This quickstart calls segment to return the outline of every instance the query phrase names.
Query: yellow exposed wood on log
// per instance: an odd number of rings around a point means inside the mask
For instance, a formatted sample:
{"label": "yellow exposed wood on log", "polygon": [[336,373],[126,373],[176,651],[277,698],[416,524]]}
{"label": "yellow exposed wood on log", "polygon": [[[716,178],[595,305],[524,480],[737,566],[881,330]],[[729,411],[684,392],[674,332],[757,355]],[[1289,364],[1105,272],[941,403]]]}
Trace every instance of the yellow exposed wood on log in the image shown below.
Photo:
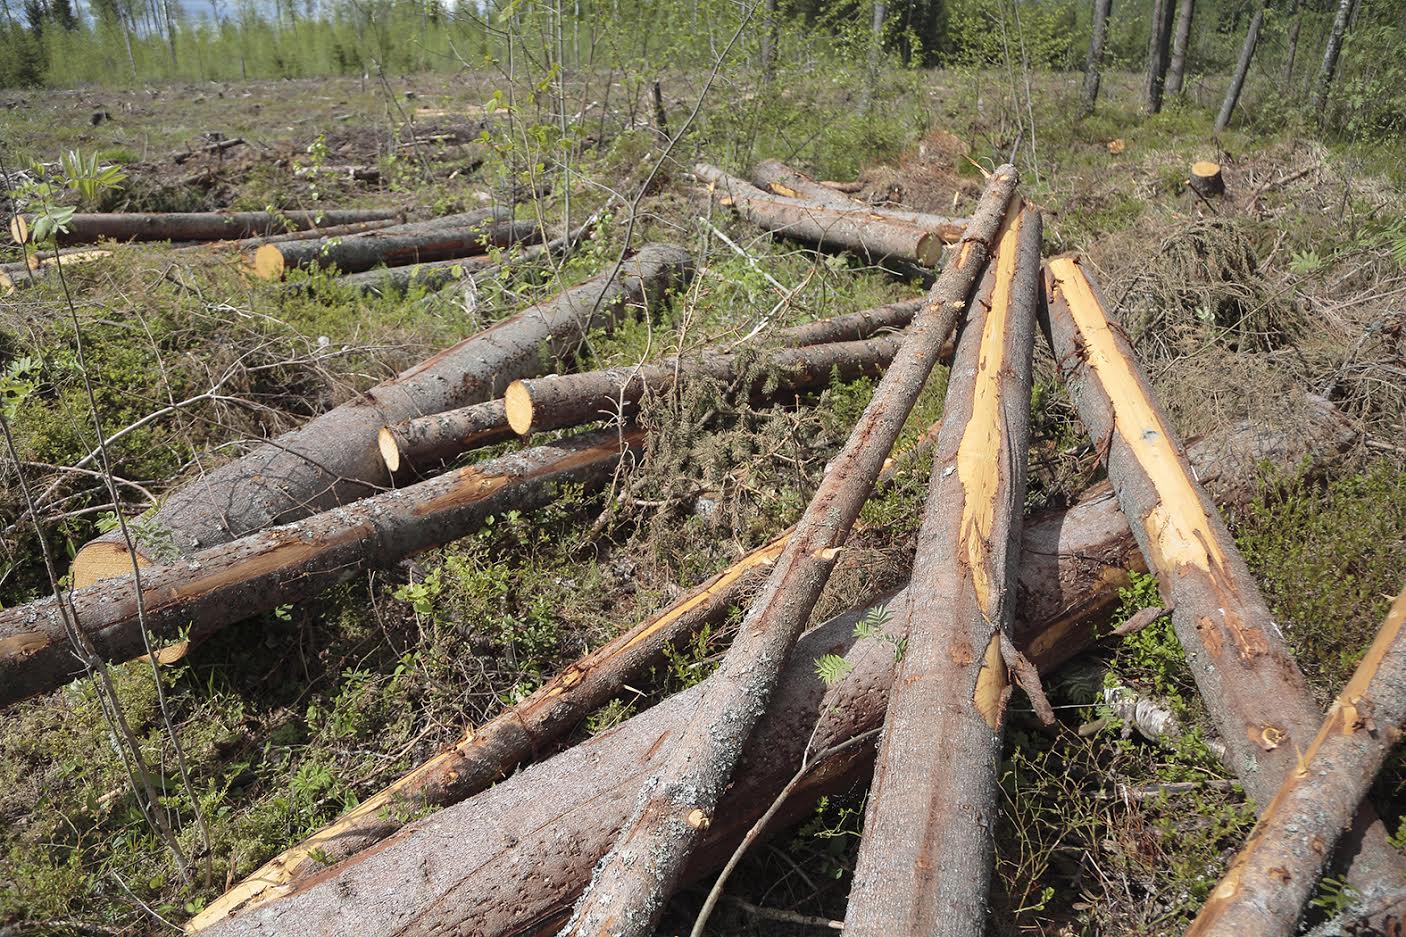
{"label": "yellow exposed wood on log", "polygon": [[994,633],[986,649],[983,664],[978,674],[973,697],[973,704],[991,729],[995,730],[1001,725],[1005,701],[1009,687],[1009,674],[1000,649],[1000,634]]}

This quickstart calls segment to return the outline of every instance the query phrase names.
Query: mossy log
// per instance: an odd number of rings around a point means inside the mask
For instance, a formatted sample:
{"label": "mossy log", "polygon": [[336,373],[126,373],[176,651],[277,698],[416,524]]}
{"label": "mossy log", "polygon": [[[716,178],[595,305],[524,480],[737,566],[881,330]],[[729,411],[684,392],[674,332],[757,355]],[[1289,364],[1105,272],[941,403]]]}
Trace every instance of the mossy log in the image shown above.
{"label": "mossy log", "polygon": [[490,516],[510,510],[529,510],[550,502],[557,483],[579,483],[590,489],[610,479],[625,449],[639,446],[640,431],[595,433],[511,454],[394,491],[389,491],[142,571],[140,610],[135,577],[111,580],[69,593],[60,605],[52,598],[0,611],[0,706],[56,688],[84,674],[85,667],[68,636],[69,626],[85,632],[100,659],[120,663],[144,653],[143,623],[155,643],[201,639],[226,625],[284,604],[304,600],[369,568],[385,568],[413,554],[464,536]]}
{"label": "mossy log", "polygon": [[960,246],[942,272],[845,445],[829,466],[757,602],[751,607],[688,731],[670,744],[667,760],[642,788],[638,808],[599,867],[563,935],[594,937],[607,933],[638,937],[650,934],[705,827],[711,821],[753,727],[772,696],[784,664],[823,589],[851,527],[870,494],[884,462],[936,362],[939,353],[986,262],[999,227],[1012,204],[1017,178],[1013,166],[1003,166],[993,173]]}
{"label": "mossy log", "polygon": [[944,246],[962,240],[964,223],[950,222],[934,227],[872,211],[862,206],[852,209],[841,209],[819,203],[787,199],[765,193],[748,183],[704,164],[694,168],[694,176],[709,183],[721,197],[722,204],[732,207],[740,217],[775,234],[803,242],[823,250],[847,250],[880,262],[891,259],[915,264],[928,269],[934,269],[941,260]]}
{"label": "mossy log", "polygon": [[1380,631],[1347,684],[1334,700],[1316,736],[1263,812],[1249,838],[1187,932],[1187,937],[1291,937],[1337,840],[1352,823],[1362,801],[1401,735],[1406,716],[1406,597],[1404,590],[1396,599]]}
{"label": "mossy log", "polygon": [[1011,689],[1010,673],[1032,670],[1011,644],[1010,627],[1015,597],[1029,439],[1032,352],[1040,283],[1041,216],[1036,210],[1016,208],[1008,216],[981,295],[971,304],[951,369],[910,587],[899,610],[908,640],[887,711],[845,923],[845,933],[857,937],[936,935],[979,937],[985,933],[999,803],[997,795],[1005,710]]}
{"label": "mossy log", "polygon": [[[138,529],[137,562],[148,566],[156,555],[182,556],[367,495],[389,481],[375,440],[381,427],[415,415],[439,412],[496,397],[511,380],[550,371],[554,362],[571,354],[589,330],[609,327],[636,308],[650,309],[692,274],[692,260],[686,251],[672,245],[647,245],[621,266],[493,325],[240,458],[213,469],[169,493]],[[75,586],[81,587],[107,577],[131,575],[132,560],[118,531],[92,540],[80,550],[71,567]]]}
{"label": "mossy log", "polygon": [[[1120,329],[1109,320],[1101,293],[1076,257],[1051,259],[1046,276],[1048,314],[1044,324],[1059,366],[1081,418],[1107,468],[1109,478],[1126,514],[1137,521],[1132,528],[1172,611],[1172,621],[1209,714],[1249,795],[1267,804],[1312,741],[1322,717],[1276,623],[1221,517],[1188,465],[1183,448]],[[1351,858],[1347,881],[1360,891],[1406,886],[1406,861],[1388,845],[1385,831],[1369,805],[1365,804],[1343,854]]]}
{"label": "mossy log", "polygon": [[89,244],[102,240],[127,241],[218,241],[264,236],[294,230],[397,218],[401,212],[393,209],[338,210],[261,212],[125,213],[95,213],[74,215],[67,225],[68,230],[57,235],[59,245]]}
{"label": "mossy log", "polygon": [[[287,893],[298,881],[375,844],[402,826],[401,819],[429,808],[450,806],[492,785],[557,742],[655,662],[667,647],[675,646],[706,625],[719,623],[762,584],[793,531],[788,530],[609,642],[576,661],[529,696],[485,724],[469,730],[462,739],[304,841],[269,861],[190,922],[189,929],[200,929],[236,911]],[[1020,612],[1014,628],[1045,664],[1060,665],[1087,647],[1118,605],[1118,590],[1127,584],[1129,569],[1145,569],[1125,519],[1105,482],[1091,488],[1067,510],[1038,512],[1025,524],[1019,572]],[[1255,493],[1258,465],[1324,470],[1356,436],[1345,420],[1326,403],[1314,400],[1305,409],[1306,417],[1293,433],[1247,424],[1227,428],[1192,444],[1188,454],[1198,475],[1223,505],[1244,506]],[[903,469],[893,460],[884,468],[880,483]]]}

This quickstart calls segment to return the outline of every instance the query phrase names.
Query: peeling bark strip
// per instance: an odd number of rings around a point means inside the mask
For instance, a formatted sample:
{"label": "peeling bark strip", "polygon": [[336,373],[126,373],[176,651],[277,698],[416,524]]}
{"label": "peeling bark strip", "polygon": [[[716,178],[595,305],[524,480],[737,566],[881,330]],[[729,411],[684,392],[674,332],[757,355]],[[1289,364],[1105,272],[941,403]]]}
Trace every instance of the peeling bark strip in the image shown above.
{"label": "peeling bark strip", "polygon": [[[792,531],[786,531],[663,610],[572,664],[524,701],[467,734],[463,740],[368,799],[345,816],[269,862],[187,924],[187,930],[201,930],[220,919],[291,891],[294,883],[325,868],[310,856],[315,850],[336,862],[375,844],[401,826],[398,819],[430,807],[448,807],[489,786],[548,746],[617,694],[668,645],[684,640],[703,625],[719,621],[759,584],[779,555]],[[1021,605],[1029,624],[1017,625],[1017,644],[1027,645],[1043,667],[1059,665],[1087,647],[1117,606],[1117,592],[1128,576],[1123,566],[1140,565],[1140,556],[1127,523],[1105,483],[1088,490],[1068,511],[1043,511],[1026,524],[1020,569]],[[1287,468],[1315,458],[1320,469],[1330,454],[1346,447],[1355,437],[1341,416],[1325,404],[1311,407],[1305,430],[1289,434],[1249,425],[1224,430],[1191,446],[1190,457],[1198,474],[1218,498],[1233,504],[1248,503],[1255,490],[1256,467],[1266,462]],[[584,864],[579,889],[599,853]],[[888,465],[880,482],[896,469]]]}
{"label": "peeling bark strip", "polygon": [[[485,517],[513,509],[528,510],[550,501],[554,483],[572,482],[591,488],[608,481],[621,456],[620,435],[613,429],[515,453],[395,491],[388,491],[301,521],[263,531],[142,573],[146,625],[157,641],[174,641],[188,624],[190,640],[204,637],[225,625],[284,604],[305,599],[364,570],[389,566],[405,557],[459,538],[477,527]],[[60,609],[51,598],[0,612],[0,706],[60,686],[85,672],[66,637]],[[79,626],[104,660],[122,663],[144,653],[133,577],[126,577],[75,591],[69,596]],[[623,435],[626,448],[637,448],[643,435],[635,429]]]}
{"label": "peeling bark strip", "polygon": [[1003,166],[992,175],[961,245],[942,272],[846,444],[827,471],[765,587],[747,615],[688,731],[670,744],[667,762],[643,785],[635,813],[600,866],[564,934],[642,937],[650,933],[701,834],[686,818],[697,809],[711,820],[746,742],[773,693],[783,667],[833,568],[835,556],[869,495],[885,461],[987,259],[992,242],[1013,200],[1018,178],[1012,166]]}
{"label": "peeling bark strip", "polygon": [[1005,706],[1010,691],[1007,669],[1011,611],[1019,551],[1029,433],[1031,361],[1040,283],[1041,217],[1035,210],[1012,210],[979,296],[968,313],[952,366],[913,571],[904,604],[908,641],[887,711],[845,923],[845,933],[854,937],[984,935],[987,921],[986,896],[993,858],[997,784]]}
{"label": "peeling bark strip", "polygon": [[1188,937],[1290,937],[1338,838],[1349,825],[1391,750],[1400,739],[1406,713],[1406,590],[1396,600],[1379,632],[1356,671],[1331,706],[1317,734],[1258,821],[1247,842],[1187,933]]}
{"label": "peeling bark strip", "polygon": [[461,216],[452,224],[439,221],[399,226],[345,238],[332,237],[265,244],[254,253],[252,263],[254,272],[263,279],[280,280],[292,269],[324,269],[334,266],[343,273],[363,272],[381,265],[393,267],[419,263],[448,260],[484,254],[492,247],[506,247],[516,243],[530,243],[541,238],[541,229],[535,221],[514,221],[507,209],[486,209]]}
{"label": "peeling bark strip", "polygon": [[860,205],[850,211],[807,201],[797,201],[769,195],[744,181],[728,175],[712,167],[700,164],[693,169],[695,175],[723,193],[722,203],[731,207],[744,219],[778,235],[798,240],[822,249],[846,250],[865,255],[876,261],[891,258],[934,268],[940,262],[944,244],[959,242],[963,237],[964,221],[952,221],[932,227],[910,220],[885,215]]}
{"label": "peeling bark strip", "polygon": [[[1209,712],[1249,795],[1265,804],[1296,765],[1296,753],[1305,750],[1322,718],[1274,620],[1221,518],[1189,468],[1179,442],[1120,330],[1108,320],[1100,293],[1076,258],[1050,260],[1047,276],[1048,316],[1046,324],[1054,352],[1081,418],[1104,459],[1111,482],[1151,568],[1156,571],[1176,631]],[[1362,892],[1385,885],[1396,887],[1406,878],[1406,864],[1387,844],[1385,831],[1367,806],[1361,844],[1350,843],[1345,853],[1353,858],[1348,881]]]}
{"label": "peeling bark strip", "polygon": [[60,245],[86,244],[108,239],[119,241],[207,241],[241,239],[321,226],[341,225],[398,218],[400,210],[343,210],[264,212],[132,213],[109,213],[75,214],[67,226],[69,230],[56,235]]}
{"label": "peeling bark strip", "polygon": [[[388,480],[375,440],[381,427],[414,416],[448,410],[492,398],[512,380],[551,371],[555,361],[570,354],[590,329],[610,327],[635,307],[651,308],[692,276],[692,259],[682,248],[662,244],[645,246],[612,277],[608,272],[519,313],[444,350],[416,366],[241,457],[208,472],[168,495],[141,527],[149,532],[138,544],[138,562],[148,565],[163,556],[182,556],[367,495]],[[91,541],[79,551],[71,568],[76,588],[110,577],[130,575],[132,567],[119,531]]]}

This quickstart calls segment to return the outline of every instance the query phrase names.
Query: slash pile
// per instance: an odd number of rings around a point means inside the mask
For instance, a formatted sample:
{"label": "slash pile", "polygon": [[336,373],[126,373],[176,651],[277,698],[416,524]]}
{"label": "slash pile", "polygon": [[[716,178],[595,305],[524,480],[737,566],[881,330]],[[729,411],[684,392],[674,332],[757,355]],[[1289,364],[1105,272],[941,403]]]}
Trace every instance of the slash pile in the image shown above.
{"label": "slash pile", "polygon": [[[1193,934],[1291,934],[1313,886],[1335,852],[1349,884],[1368,901],[1401,891],[1406,871],[1364,795],[1406,721],[1406,593],[1402,594],[1352,680],[1324,718],[1215,506],[1248,497],[1248,467],[1261,459],[1284,464],[1345,443],[1346,424],[1324,400],[1306,399],[1308,432],[1291,440],[1248,425],[1185,446],[1177,436],[1093,279],[1077,257],[1041,258],[1042,214],[1022,196],[1013,166],[991,172],[972,217],[958,220],[864,205],[779,163],[761,164],[750,183],[700,165],[701,192],[766,230],[826,250],[852,251],[904,272],[942,267],[925,298],[783,330],[762,382],[724,350],[621,369],[544,376],[585,334],[665,301],[694,275],[689,253],[669,244],[647,245],[588,282],[530,307],[171,494],[132,538],[119,531],[86,544],[73,562],[75,592],[0,612],[0,705],[78,678],[91,660],[124,661],[142,652],[144,628],[177,653],[225,625],[470,533],[494,513],[543,506],[561,481],[600,489],[645,436],[631,421],[646,395],[704,375],[760,400],[881,374],[873,395],[796,526],[578,662],[522,701],[255,872],[187,925],[214,935],[448,933],[646,937],[678,887],[721,866],[757,834],[804,815],[816,798],[873,772],[865,826],[844,929],[853,936],[985,933],[1004,721],[1016,687],[1051,721],[1040,678],[1092,644],[1131,568],[1153,571],[1230,765],[1262,811],[1259,824],[1192,928]],[[929,491],[910,585],[890,598],[894,644],[854,641],[862,607],[802,633],[869,497],[913,454],[890,452],[938,362],[951,361],[942,421],[919,444],[933,452]],[[352,272],[407,258],[457,264],[471,246],[537,240],[541,230],[493,213],[258,245],[253,269],[275,279],[292,266],[333,265]],[[1067,510],[1024,516],[1033,352],[1041,330],[1109,479]],[[714,676],[615,728],[517,773],[681,639],[718,620],[755,592],[732,645]],[[490,443],[597,422],[606,412],[619,424],[448,471],[444,463]],[[808,663],[839,648],[852,668],[844,680],[823,686]],[[577,231],[539,248],[569,250]]]}

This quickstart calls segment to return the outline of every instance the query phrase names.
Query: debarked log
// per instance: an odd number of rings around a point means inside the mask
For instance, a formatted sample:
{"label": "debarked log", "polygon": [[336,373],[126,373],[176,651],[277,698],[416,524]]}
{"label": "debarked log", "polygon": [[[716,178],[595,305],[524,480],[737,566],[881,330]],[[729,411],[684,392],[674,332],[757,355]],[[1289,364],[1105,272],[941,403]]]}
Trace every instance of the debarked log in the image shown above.
{"label": "debarked log", "polygon": [[53,597],[0,612],[0,706],[61,686],[83,674],[86,666],[69,638],[69,628],[81,629],[102,661],[122,662],[144,653],[143,622],[155,643],[200,639],[226,625],[284,604],[304,600],[369,568],[385,568],[406,557],[464,536],[490,516],[510,510],[530,510],[549,502],[557,483],[575,483],[592,489],[610,478],[625,448],[638,448],[643,434],[633,428],[622,435],[614,431],[594,433],[511,454],[249,536],[141,573],[142,610],[138,606],[135,576],[112,580],[69,593],[61,605]]}
{"label": "debarked log", "polygon": [[[138,563],[150,564],[150,555],[173,552],[181,556],[372,493],[389,479],[375,442],[380,427],[417,415],[440,412],[499,396],[510,380],[551,371],[556,361],[572,353],[590,329],[610,327],[635,308],[650,309],[693,274],[688,252],[669,244],[647,245],[622,265],[493,325],[240,458],[216,468],[170,493],[138,530]],[[75,586],[81,587],[107,577],[130,575],[132,562],[119,531],[92,540],[79,551],[72,568]]]}
{"label": "debarked log", "polygon": [[[429,808],[450,806],[488,787],[560,740],[660,657],[666,647],[680,643],[706,625],[718,623],[762,582],[787,542],[789,531],[758,548],[667,607],[566,668],[521,703],[468,732],[462,740],[363,802],[337,821],[267,863],[191,921],[189,929],[200,929],[236,911],[290,891],[294,883],[322,870],[328,862],[340,861],[382,840],[404,824],[401,819]],[[1117,607],[1119,589],[1128,583],[1129,569],[1144,570],[1134,539],[1106,482],[1093,487],[1068,510],[1038,512],[1024,524],[1016,630],[1040,660],[1050,666],[1062,664],[1086,647]],[[1317,474],[1356,438],[1350,426],[1329,404],[1313,398],[1305,409],[1302,431],[1286,432],[1256,424],[1233,426],[1195,442],[1188,451],[1194,468],[1221,504],[1234,508],[1248,503],[1255,492],[1259,466],[1304,467]]]}

